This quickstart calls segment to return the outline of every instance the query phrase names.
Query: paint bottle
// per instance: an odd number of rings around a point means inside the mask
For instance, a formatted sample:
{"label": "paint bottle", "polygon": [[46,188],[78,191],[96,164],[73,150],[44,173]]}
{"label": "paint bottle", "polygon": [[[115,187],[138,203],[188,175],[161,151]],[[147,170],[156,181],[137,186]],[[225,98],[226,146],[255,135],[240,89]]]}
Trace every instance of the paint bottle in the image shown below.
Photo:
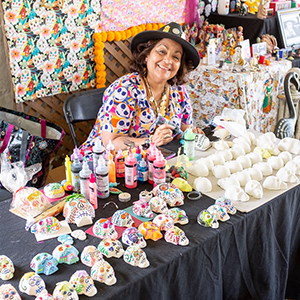
{"label": "paint bottle", "polygon": [[125,159],[125,186],[128,188],[136,188],[137,186],[137,161],[130,148],[128,156]]}
{"label": "paint bottle", "polygon": [[108,160],[107,164],[109,176],[109,182],[112,183],[116,183],[116,171],[115,162],[113,160],[113,156],[109,151],[108,156]]}
{"label": "paint bottle", "polygon": [[189,160],[194,160],[195,156],[195,135],[192,130],[192,128],[188,128],[186,132],[184,134],[184,152],[186,156],[187,156]]}
{"label": "paint bottle", "polygon": [[100,156],[104,154],[105,150],[104,145],[103,147],[101,140],[96,138],[94,146],[92,147],[93,155],[93,171],[95,172],[97,167],[98,161]]}
{"label": "paint bottle", "polygon": [[119,149],[115,159],[116,171],[116,177],[121,178],[121,177],[125,177],[125,158],[121,149]]}
{"label": "paint bottle", "polygon": [[166,181],[166,162],[161,152],[162,151],[157,151],[156,158],[154,161],[153,166],[153,175],[154,187],[162,183],[165,183]]}
{"label": "paint bottle", "polygon": [[74,158],[74,160],[71,165],[71,174],[73,190],[75,193],[79,193],[80,189],[80,179],[79,172],[81,171],[82,167],[82,163],[80,163],[79,159],[75,153]]}
{"label": "paint bottle", "polygon": [[143,157],[141,160],[137,162],[137,166],[138,182],[141,183],[146,183],[148,180],[148,166]]}
{"label": "paint bottle", "polygon": [[66,181],[71,183],[72,182],[71,171],[71,163],[70,159],[68,155],[66,155],[65,160],[65,169],[66,177]]}
{"label": "paint bottle", "polygon": [[81,163],[83,160],[83,155],[82,155],[80,150],[79,150],[77,146],[75,146],[75,149],[74,147],[73,152],[70,158],[71,158],[71,161],[73,161],[75,157],[75,155],[76,155]]}
{"label": "paint bottle", "polygon": [[84,160],[83,162],[81,171],[79,172],[80,182],[80,192],[88,201],[89,199],[90,194],[89,189],[89,180],[92,173],[92,172],[89,168],[87,161]]}
{"label": "paint bottle", "polygon": [[137,146],[135,154],[136,160],[137,158],[137,164],[140,160],[141,162],[142,156],[141,150],[139,146]]}
{"label": "paint bottle", "polygon": [[108,169],[106,165],[105,160],[102,155],[101,157],[100,155],[98,162],[98,164],[96,170],[96,175],[97,193],[99,198],[104,199],[108,197],[109,195],[109,182]]}
{"label": "paint bottle", "polygon": [[96,179],[92,173],[89,180],[89,200],[92,205],[96,210],[98,207],[97,189]]}
{"label": "paint bottle", "polygon": [[[156,158],[156,153],[157,149],[153,143],[153,145],[151,149],[151,144],[147,152],[148,156],[148,182],[151,184],[153,184],[153,164]],[[149,150],[149,154],[148,152]]]}
{"label": "paint bottle", "polygon": [[113,161],[115,158],[115,147],[111,141],[110,139],[109,142],[106,147],[106,155],[105,159],[108,160],[108,152],[110,152],[113,156]]}

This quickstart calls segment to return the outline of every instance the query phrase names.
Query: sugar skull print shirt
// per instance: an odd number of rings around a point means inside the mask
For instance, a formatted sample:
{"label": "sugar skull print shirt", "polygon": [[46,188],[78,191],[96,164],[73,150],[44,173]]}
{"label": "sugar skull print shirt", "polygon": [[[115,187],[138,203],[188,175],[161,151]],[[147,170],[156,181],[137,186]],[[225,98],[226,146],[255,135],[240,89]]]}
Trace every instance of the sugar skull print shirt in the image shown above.
{"label": "sugar skull print shirt", "polygon": [[[123,134],[132,137],[147,137],[155,131],[156,125],[154,122],[156,118],[156,114],[152,107],[147,100],[147,96],[143,88],[140,76],[136,73],[131,73],[123,76],[118,79],[108,87],[105,91],[103,99],[103,104],[98,113],[97,119],[94,126],[87,139],[81,147],[86,154],[90,151],[96,138],[101,138],[101,132],[106,131],[117,134]],[[192,124],[192,107],[187,93],[184,86],[170,86],[170,93],[169,104],[164,117],[180,127],[181,123],[188,125]]]}

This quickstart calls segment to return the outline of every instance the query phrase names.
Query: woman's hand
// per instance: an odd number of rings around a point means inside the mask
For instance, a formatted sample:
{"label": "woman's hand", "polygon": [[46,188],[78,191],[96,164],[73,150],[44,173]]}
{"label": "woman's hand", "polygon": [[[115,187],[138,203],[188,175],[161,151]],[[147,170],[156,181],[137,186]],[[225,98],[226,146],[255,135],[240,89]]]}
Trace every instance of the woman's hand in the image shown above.
{"label": "woman's hand", "polygon": [[181,125],[181,129],[184,133],[188,128],[192,128],[193,133],[195,133],[204,134],[204,133],[200,128],[196,127],[193,125],[187,125],[183,124]]}
{"label": "woman's hand", "polygon": [[162,125],[158,127],[157,127],[153,135],[152,136],[152,142],[154,142],[156,146],[161,146],[167,144],[173,140],[172,133],[173,128],[174,130],[174,126],[166,123]]}

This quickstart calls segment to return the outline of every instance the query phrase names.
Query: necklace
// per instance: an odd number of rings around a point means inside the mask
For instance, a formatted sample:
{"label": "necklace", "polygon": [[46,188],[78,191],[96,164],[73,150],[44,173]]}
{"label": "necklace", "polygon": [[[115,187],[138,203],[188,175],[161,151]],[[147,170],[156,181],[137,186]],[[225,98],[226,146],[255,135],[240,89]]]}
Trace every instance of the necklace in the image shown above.
{"label": "necklace", "polygon": [[155,109],[157,115],[162,115],[164,118],[166,111],[166,103],[167,97],[166,92],[167,84],[165,84],[163,93],[161,95],[161,100],[162,100],[159,106],[159,110],[157,106],[152,92],[148,81],[146,77],[144,78],[146,85],[147,89],[150,96],[149,99],[150,102],[154,105]]}

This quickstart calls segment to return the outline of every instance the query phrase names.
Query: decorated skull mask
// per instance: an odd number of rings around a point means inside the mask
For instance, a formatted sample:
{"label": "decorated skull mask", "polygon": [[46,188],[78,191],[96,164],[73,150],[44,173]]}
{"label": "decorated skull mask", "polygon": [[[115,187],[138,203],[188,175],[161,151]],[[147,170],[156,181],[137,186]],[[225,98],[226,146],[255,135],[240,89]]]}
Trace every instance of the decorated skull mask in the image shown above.
{"label": "decorated skull mask", "polygon": [[161,198],[171,207],[183,205],[184,203],[184,196],[181,190],[175,185],[171,183],[161,183],[154,188],[152,192],[153,192],[154,196],[156,196]]}
{"label": "decorated skull mask", "polygon": [[11,260],[11,259],[4,255],[0,255],[0,279],[3,280],[7,280],[11,279],[14,275],[15,270],[14,267],[13,263]]}
{"label": "decorated skull mask", "polygon": [[0,287],[0,300],[21,300],[21,298],[16,289],[10,284],[2,284]]}
{"label": "decorated skull mask", "polygon": [[166,213],[166,217],[167,216],[173,219],[174,223],[178,223],[182,225],[184,225],[188,223],[189,221],[185,211],[182,209],[175,207],[176,208],[172,208]]}
{"label": "decorated skull mask", "polygon": [[113,257],[119,258],[124,254],[124,250],[121,242],[118,240],[107,238],[101,241],[98,246],[98,250],[105,256],[108,258]]}
{"label": "decorated skull mask", "polygon": [[93,245],[89,245],[84,248],[81,254],[81,261],[83,264],[88,266],[91,267],[98,261],[103,259],[102,253],[94,246]]}
{"label": "decorated skull mask", "polygon": [[37,297],[36,296],[35,300],[55,300],[53,296],[49,293],[48,292],[45,288],[41,293],[39,293]]}
{"label": "decorated skull mask", "polygon": [[215,217],[216,220],[226,221],[230,218],[227,212],[224,208],[219,206],[219,205],[214,204],[214,205],[209,206],[207,209],[208,212]]}
{"label": "decorated skull mask", "polygon": [[75,289],[78,294],[79,295],[83,294],[89,297],[93,297],[97,292],[97,288],[95,287],[93,279],[90,276],[85,270],[77,270],[71,277],[69,281],[75,288]]}
{"label": "decorated skull mask", "polygon": [[164,237],[167,242],[177,245],[185,246],[189,244],[189,241],[185,234],[185,232],[176,226],[171,227],[173,228],[167,230]]}
{"label": "decorated skull mask", "polygon": [[93,227],[93,232],[97,237],[104,238],[108,238],[116,239],[118,238],[118,234],[113,223],[110,220],[101,218],[103,219],[101,219],[97,220]]}
{"label": "decorated skull mask", "polygon": [[133,266],[137,266],[141,268],[145,268],[149,266],[150,264],[148,260],[147,261],[146,253],[136,245],[132,246],[129,246],[126,250],[123,257],[124,261],[129,264]]}
{"label": "decorated skull mask", "polygon": [[57,266],[58,262],[56,258],[55,258],[51,255],[47,253],[38,253],[31,261],[30,266],[37,274],[41,274],[42,273],[46,275],[50,275],[54,273],[58,270]]}
{"label": "decorated skull mask", "polygon": [[222,196],[218,198],[217,198],[215,202],[215,204],[219,205],[221,207],[225,208],[227,212],[228,213],[232,215],[236,213],[236,209],[233,205],[230,199],[225,197],[226,196]]}
{"label": "decorated skull mask", "polygon": [[56,217],[50,216],[51,217],[47,217],[39,221],[30,228],[32,229],[30,229],[32,233],[46,234],[50,234],[58,231],[62,228],[60,223]]}
{"label": "decorated skull mask", "polygon": [[206,209],[204,210],[203,210],[198,214],[197,219],[198,224],[203,225],[201,226],[207,227],[218,228],[219,226],[219,224],[215,217]]}
{"label": "decorated skull mask", "polygon": [[132,209],[135,215],[143,217],[148,218],[153,218],[154,216],[153,212],[151,210],[149,203],[145,200],[134,201]]}
{"label": "decorated skull mask", "polygon": [[44,280],[37,274],[33,272],[28,272],[23,275],[19,283],[19,289],[22,293],[26,293],[28,295],[36,296],[44,290],[46,289],[46,286]]}
{"label": "decorated skull mask", "polygon": [[150,200],[149,205],[150,203],[150,207],[153,212],[165,214],[168,210],[168,208],[166,203],[162,198],[158,197],[154,197]]}
{"label": "decorated skull mask", "polygon": [[147,245],[142,233],[137,229],[133,227],[132,228],[128,228],[123,231],[122,236],[122,242],[127,245],[130,246],[137,245],[141,248],[143,248]]}
{"label": "decorated skull mask", "polygon": [[172,218],[163,214],[159,214],[153,219],[153,223],[162,231],[165,231],[169,229],[174,226],[174,222]]}
{"label": "decorated skull mask", "polygon": [[138,229],[143,235],[145,239],[151,239],[155,241],[156,241],[163,237],[158,226],[156,226],[153,222],[149,221],[147,222],[141,223],[138,228]]}
{"label": "decorated skull mask", "polygon": [[116,279],[114,270],[110,264],[104,260],[103,260],[96,262],[92,267],[91,271],[91,275],[92,279],[100,282],[110,286],[116,283],[117,279]]}
{"label": "decorated skull mask", "polygon": [[113,215],[111,219],[111,222],[115,225],[121,227],[130,227],[132,226],[134,222],[130,214],[123,210],[117,210]]}
{"label": "decorated skull mask", "polygon": [[78,256],[79,252],[74,246],[66,244],[60,244],[54,249],[52,254],[54,258],[56,258],[59,264],[60,263],[65,263],[70,265],[79,261],[79,257]]}
{"label": "decorated skull mask", "polygon": [[53,292],[53,297],[57,300],[79,300],[78,294],[77,293],[74,287],[70,282],[66,281],[62,281],[57,283],[55,288]]}

